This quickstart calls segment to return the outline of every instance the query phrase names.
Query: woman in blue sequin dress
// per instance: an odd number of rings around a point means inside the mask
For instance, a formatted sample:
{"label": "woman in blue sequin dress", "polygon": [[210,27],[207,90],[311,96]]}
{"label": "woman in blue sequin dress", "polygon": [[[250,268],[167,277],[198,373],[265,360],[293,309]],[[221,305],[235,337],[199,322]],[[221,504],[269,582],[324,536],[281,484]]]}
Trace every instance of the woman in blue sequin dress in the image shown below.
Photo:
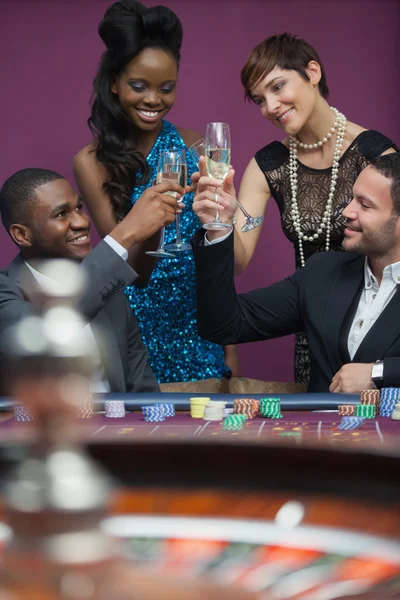
{"label": "woman in blue sequin dress", "polygon": [[[170,9],[161,6],[147,8],[134,0],[124,0],[114,4],[107,10],[99,28],[99,33],[107,49],[103,54],[94,84],[95,95],[89,124],[95,140],[74,157],[74,172],[79,188],[99,233],[104,237],[123,218],[145,189],[154,183],[160,151],[174,149],[185,149],[200,138],[200,134],[190,130],[178,129],[164,118],[174,104],[182,34],[181,24],[178,18]],[[148,347],[150,365],[160,383],[229,377],[230,371],[225,362],[224,349],[220,346],[203,340],[198,336],[195,315],[195,273],[192,252],[177,253],[176,258],[156,260],[145,255],[146,250],[158,248],[159,234],[130,251],[128,260],[139,275],[139,285],[127,287],[126,293],[142,332],[143,341]],[[182,239],[187,242],[201,225],[192,209],[193,194],[189,193],[184,198],[185,208],[181,217]],[[165,232],[166,243],[176,240],[176,229],[173,223]],[[187,152],[188,180],[197,167]]]}

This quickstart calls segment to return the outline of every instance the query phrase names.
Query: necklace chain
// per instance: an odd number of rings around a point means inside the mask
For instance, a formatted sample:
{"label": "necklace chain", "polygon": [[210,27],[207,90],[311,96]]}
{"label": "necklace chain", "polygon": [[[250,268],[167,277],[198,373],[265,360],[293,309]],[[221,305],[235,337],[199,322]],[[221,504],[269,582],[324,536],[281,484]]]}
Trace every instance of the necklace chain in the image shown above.
{"label": "necklace chain", "polygon": [[[324,138],[320,141],[314,144],[302,144],[295,136],[290,136],[289,141],[289,171],[291,187],[291,194],[292,204],[291,211],[294,228],[298,236],[299,250],[301,266],[305,265],[303,241],[313,241],[319,238],[325,229],[326,231],[326,241],[325,248],[328,252],[330,245],[331,219],[332,213],[332,206],[338,177],[339,163],[340,156],[346,129],[347,120],[345,116],[336,109],[331,107],[336,115],[335,123]],[[337,131],[332,168],[332,172],[329,193],[323,216],[320,224],[315,233],[310,235],[305,235],[301,229],[301,223],[297,197],[297,171],[298,167],[297,160],[297,146],[309,150],[319,148],[330,139],[335,131]]]}

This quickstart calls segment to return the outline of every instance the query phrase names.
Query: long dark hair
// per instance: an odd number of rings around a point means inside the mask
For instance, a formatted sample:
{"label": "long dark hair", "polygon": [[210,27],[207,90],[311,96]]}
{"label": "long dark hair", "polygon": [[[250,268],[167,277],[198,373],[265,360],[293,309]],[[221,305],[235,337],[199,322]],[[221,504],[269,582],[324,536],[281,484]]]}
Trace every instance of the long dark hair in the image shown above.
{"label": "long dark hair", "polygon": [[103,185],[104,191],[110,196],[111,202],[117,221],[121,221],[130,209],[130,196],[137,182],[140,173],[140,184],[148,183],[149,172],[146,160],[142,153],[136,150],[136,145],[130,136],[131,122],[123,110],[116,95],[111,92],[112,83],[130,61],[146,48],[161,48],[171,53],[179,66],[182,37],[182,24],[173,11],[163,6],[148,8],[135,0],[121,0],[108,8],[98,28],[98,32],[107,49],[102,55],[96,76],[93,83],[94,99],[88,125],[96,141],[96,157],[107,168],[108,178]]}

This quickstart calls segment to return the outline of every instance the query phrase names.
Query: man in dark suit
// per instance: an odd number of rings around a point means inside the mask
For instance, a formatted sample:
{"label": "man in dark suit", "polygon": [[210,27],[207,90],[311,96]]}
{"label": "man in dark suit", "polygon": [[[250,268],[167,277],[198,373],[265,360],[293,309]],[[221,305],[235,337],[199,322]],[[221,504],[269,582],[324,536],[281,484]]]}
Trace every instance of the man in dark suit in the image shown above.
{"label": "man in dark suit", "polygon": [[90,220],[83,211],[81,200],[72,187],[61,175],[44,169],[25,169],[16,173],[6,181],[0,191],[0,209],[3,225],[21,251],[7,268],[0,271],[0,336],[7,327],[34,312],[31,293],[47,283],[38,263],[41,259],[65,258],[81,262],[87,281],[86,289],[81,299],[80,308],[89,325],[88,335],[93,336],[97,325],[107,341],[107,360],[102,363],[97,389],[114,392],[147,392],[160,391],[147,359],[147,350],[143,344],[136,320],[123,291],[125,286],[133,283],[139,275],[127,264],[128,250],[153,235],[163,226],[173,222],[177,208],[176,199],[163,192],[175,191],[182,195],[185,191],[175,183],[165,183],[149,188],[138,200],[125,218],[92,250],[90,236]]}
{"label": "man in dark suit", "polygon": [[[311,375],[308,391],[355,393],[374,387],[400,387],[400,230],[400,153],[393,153],[381,157],[362,171],[354,185],[352,202],[342,211],[346,222],[343,244],[344,252],[327,252],[314,254],[304,267],[288,278],[271,286],[237,296],[234,284],[234,235],[222,232],[198,232],[193,239],[197,276],[198,326],[201,337],[220,344],[233,344],[270,339],[304,330],[309,344],[312,362]],[[200,179],[193,209],[204,223],[210,218],[210,179]],[[227,185],[222,193],[223,214],[226,221],[232,220],[233,192]]]}

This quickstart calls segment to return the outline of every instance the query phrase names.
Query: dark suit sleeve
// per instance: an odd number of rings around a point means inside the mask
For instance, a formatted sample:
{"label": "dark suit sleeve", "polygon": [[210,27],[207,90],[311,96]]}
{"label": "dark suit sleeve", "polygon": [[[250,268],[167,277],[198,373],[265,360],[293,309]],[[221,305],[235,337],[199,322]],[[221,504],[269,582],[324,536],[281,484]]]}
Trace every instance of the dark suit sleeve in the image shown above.
{"label": "dark suit sleeve", "polygon": [[92,320],[97,314],[116,294],[120,293],[127,285],[131,285],[138,277],[137,273],[104,241],[101,241],[85,258],[82,262],[82,267],[86,270],[87,282],[86,288],[79,305],[79,309],[88,321]]}
{"label": "dark suit sleeve", "polygon": [[388,357],[384,359],[383,387],[400,387],[400,357]]}
{"label": "dark suit sleeve", "polygon": [[158,383],[148,362],[148,352],[146,347],[143,343],[137,321],[131,309],[127,300],[125,303],[127,314],[128,355],[128,369],[126,387],[128,393],[153,392],[160,392]]}
{"label": "dark suit sleeve", "polygon": [[[121,293],[126,285],[132,284],[138,276],[134,270],[103,240],[88,255],[81,263],[86,272],[87,278],[87,284],[78,307],[83,316],[87,321],[91,321],[107,304],[116,294]],[[0,333],[9,326],[34,313],[34,307],[26,298],[15,280],[8,275],[7,271],[3,271],[0,275]]]}
{"label": "dark suit sleeve", "polygon": [[246,294],[237,295],[234,283],[234,269],[233,234],[221,242],[208,246],[202,245],[204,232],[200,231],[195,236],[192,241],[196,267],[197,305],[197,321],[199,334],[206,339],[224,345],[264,340],[291,334],[303,329],[299,295],[299,287],[302,276],[302,269],[292,276],[272,286],[256,290]]}
{"label": "dark suit sleeve", "polygon": [[0,337],[6,328],[14,324],[23,318],[31,315],[34,313],[34,309],[31,303],[26,301],[19,287],[5,272],[0,274]]}

